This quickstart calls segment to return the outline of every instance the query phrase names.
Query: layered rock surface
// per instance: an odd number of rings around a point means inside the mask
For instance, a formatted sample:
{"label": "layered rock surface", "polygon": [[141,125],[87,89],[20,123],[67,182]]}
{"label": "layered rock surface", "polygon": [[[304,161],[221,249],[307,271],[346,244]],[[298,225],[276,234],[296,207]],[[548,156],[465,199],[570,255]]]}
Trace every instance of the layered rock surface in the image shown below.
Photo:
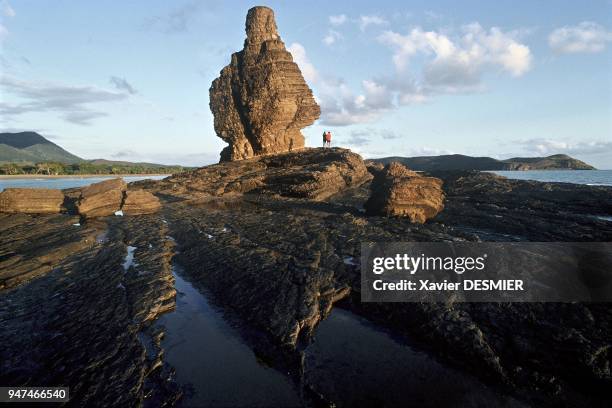
{"label": "layered rock surface", "polygon": [[304,138],[300,130],[314,122],[320,116],[320,109],[315,100],[298,67],[287,50],[278,33],[273,11],[266,7],[254,7],[248,11],[246,22],[246,38],[243,50],[232,55],[230,64],[221,71],[219,78],[214,80],[210,89],[210,107],[214,117],[214,125],[217,135],[230,145],[221,152],[221,161],[231,161],[262,155],[289,151],[304,147]]}
{"label": "layered rock surface", "polygon": [[0,193],[0,212],[11,213],[59,213],[64,202],[64,196],[60,190],[48,189],[8,188]]}
{"label": "layered rock surface", "polygon": [[[286,374],[267,357],[289,354],[296,365],[292,371],[300,373],[300,350],[333,307],[343,306],[392,332],[395,337],[469,372],[535,406],[608,406],[611,383],[609,350],[612,329],[609,304],[464,304],[361,304],[360,299],[360,242],[518,240],[611,241],[612,223],[592,216],[612,216],[612,188],[509,180],[489,174],[467,172],[434,174],[444,181],[445,210],[425,224],[415,224],[405,217],[392,218],[364,215],[363,206],[370,194],[369,176],[359,156],[342,149],[311,149],[302,151],[219,164],[159,181],[144,181],[133,184],[160,197],[164,205],[157,214],[134,217],[111,217],[89,220],[81,227],[73,226],[77,218],[65,215],[0,214],[0,253],[0,269],[12,278],[0,297],[0,382],[11,385],[28,383],[70,385],[75,406],[100,401],[108,406],[134,406],[147,401],[147,382],[156,378],[154,367],[163,368],[160,351],[150,359],[137,337],[148,334],[146,327],[159,313],[172,309],[174,294],[169,264],[171,257],[182,266],[183,274],[228,316],[261,358]],[[126,265],[127,245],[132,246],[135,264]]]}
{"label": "layered rock surface", "polygon": [[117,178],[93,184],[82,189],[77,205],[78,213],[86,217],[95,217],[112,215],[121,208],[123,198],[123,194],[127,187],[127,185],[123,179]]}
{"label": "layered rock surface", "polygon": [[123,179],[117,178],[92,184],[82,188],[73,188],[64,190],[50,189],[32,189],[28,188],[16,189],[7,189],[0,193],[0,213],[22,213],[37,214],[58,213],[62,212],[72,214],[78,214],[86,218],[93,218],[113,215],[117,211],[121,210],[127,215],[137,215],[150,214],[158,211],[162,207],[159,199],[149,192],[139,189],[127,190],[127,185]]}
{"label": "layered rock surface", "polygon": [[426,177],[410,170],[398,163],[392,162],[380,170],[374,170],[374,178],[371,185],[371,196],[364,206],[369,215],[403,216],[407,217],[413,222],[422,223],[438,214],[444,207],[444,194],[442,190],[442,180],[432,177]]}
{"label": "layered rock surface", "polygon": [[222,196],[233,196],[247,194],[269,196],[278,196],[310,199],[319,201],[348,188],[356,187],[372,178],[361,157],[347,149],[336,148],[332,149],[315,148],[269,156],[258,157],[238,162],[220,163],[189,172],[174,175],[158,182],[145,181],[133,183],[135,187],[142,187],[166,196],[199,201]]}
{"label": "layered rock surface", "polygon": [[125,192],[125,197],[121,209],[125,215],[137,215],[156,213],[161,207],[160,201],[157,197],[150,193],[141,189],[136,190],[129,190]]}

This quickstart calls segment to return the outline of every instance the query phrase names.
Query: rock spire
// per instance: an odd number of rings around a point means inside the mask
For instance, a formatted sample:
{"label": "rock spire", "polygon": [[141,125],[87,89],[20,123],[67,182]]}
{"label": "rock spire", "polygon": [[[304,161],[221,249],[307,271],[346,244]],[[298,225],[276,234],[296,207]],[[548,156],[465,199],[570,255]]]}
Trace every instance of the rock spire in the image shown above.
{"label": "rock spire", "polygon": [[232,54],[230,64],[223,68],[218,78],[214,80],[210,89],[210,107],[214,117],[214,125],[217,135],[229,144],[221,153],[221,161],[233,161],[261,155],[290,151],[304,147],[304,137],[299,130],[310,125],[320,116],[320,109],[291,54],[287,50],[278,33],[273,10],[266,7],[253,7],[247,12],[246,27],[246,38],[243,50]]}

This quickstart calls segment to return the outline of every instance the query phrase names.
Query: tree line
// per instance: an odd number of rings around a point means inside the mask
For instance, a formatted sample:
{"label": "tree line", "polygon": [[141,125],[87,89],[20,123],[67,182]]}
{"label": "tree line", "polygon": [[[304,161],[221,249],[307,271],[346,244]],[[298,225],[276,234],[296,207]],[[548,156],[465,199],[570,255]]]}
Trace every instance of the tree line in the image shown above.
{"label": "tree line", "polygon": [[129,165],[80,163],[74,164],[67,164],[55,162],[41,162],[43,163],[31,164],[7,163],[0,164],[0,175],[83,175],[98,174],[102,175],[111,174],[153,174],[158,173],[162,174],[179,173],[190,169],[191,168],[179,166],[161,166],[157,167],[135,164]]}

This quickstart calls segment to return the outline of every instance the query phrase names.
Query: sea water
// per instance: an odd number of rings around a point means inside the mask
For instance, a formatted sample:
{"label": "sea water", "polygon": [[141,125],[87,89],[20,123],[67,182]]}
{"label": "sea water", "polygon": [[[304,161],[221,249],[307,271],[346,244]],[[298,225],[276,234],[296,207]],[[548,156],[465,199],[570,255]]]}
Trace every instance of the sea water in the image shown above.
{"label": "sea water", "polygon": [[[120,176],[107,175],[96,177],[66,177],[48,178],[42,177],[38,178],[28,177],[0,178],[0,192],[7,188],[36,188],[63,189],[81,187],[110,179],[119,177]],[[127,183],[146,179],[159,180],[169,176],[167,175],[146,175],[142,176],[121,176]]]}
{"label": "sea water", "polygon": [[301,387],[306,386],[339,406],[407,406],[436,407],[452,401],[458,406],[522,406],[517,401],[486,385],[474,377],[458,369],[447,366],[425,353],[414,349],[368,321],[348,311],[337,308],[318,326],[313,342],[305,349],[302,384],[298,384],[285,373],[263,364],[242,338],[238,330],[226,320],[222,310],[213,305],[204,293],[183,276],[185,272],[180,265],[174,264],[175,286],[177,290],[176,309],[160,317],[156,324],[165,328],[165,335],[161,344],[164,351],[164,361],[176,370],[175,379],[187,392],[178,406],[224,406],[241,407],[264,406],[303,406]]}
{"label": "sea water", "polygon": [[578,184],[597,186],[612,186],[612,170],[528,170],[526,171],[492,171],[490,172],[512,179],[531,180],[543,182],[560,182]]}

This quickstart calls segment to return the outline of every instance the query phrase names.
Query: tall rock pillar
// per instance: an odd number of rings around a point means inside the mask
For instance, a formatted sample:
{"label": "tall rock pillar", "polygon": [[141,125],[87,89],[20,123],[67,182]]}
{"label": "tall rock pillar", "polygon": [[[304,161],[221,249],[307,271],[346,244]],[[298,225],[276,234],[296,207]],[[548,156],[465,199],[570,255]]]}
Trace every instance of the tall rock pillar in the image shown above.
{"label": "tall rock pillar", "polygon": [[229,144],[221,153],[221,161],[228,161],[244,159],[255,156],[289,151],[304,147],[304,138],[300,130],[312,124],[320,116],[320,109],[302,75],[299,68],[286,48],[278,33],[273,10],[266,7],[253,7],[247,12],[246,27],[246,38],[243,50],[232,54],[230,64],[222,69],[218,78],[214,80],[210,89],[210,107],[214,117],[214,127],[218,136]]}

